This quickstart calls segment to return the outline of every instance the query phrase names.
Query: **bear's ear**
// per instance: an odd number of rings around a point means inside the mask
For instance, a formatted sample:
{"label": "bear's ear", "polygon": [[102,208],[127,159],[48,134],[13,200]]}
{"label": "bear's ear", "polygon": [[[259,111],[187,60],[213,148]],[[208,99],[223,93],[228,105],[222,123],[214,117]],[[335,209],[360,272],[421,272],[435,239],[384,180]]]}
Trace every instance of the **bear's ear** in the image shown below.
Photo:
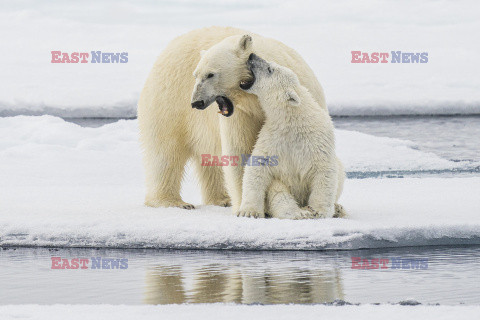
{"label": "bear's ear", "polygon": [[247,34],[242,36],[239,42],[239,48],[238,48],[240,52],[246,51],[250,49],[252,44],[252,37],[249,35]]}
{"label": "bear's ear", "polygon": [[287,96],[287,100],[288,104],[294,106],[298,106],[300,103],[300,98],[297,93],[293,90],[288,90],[286,94]]}

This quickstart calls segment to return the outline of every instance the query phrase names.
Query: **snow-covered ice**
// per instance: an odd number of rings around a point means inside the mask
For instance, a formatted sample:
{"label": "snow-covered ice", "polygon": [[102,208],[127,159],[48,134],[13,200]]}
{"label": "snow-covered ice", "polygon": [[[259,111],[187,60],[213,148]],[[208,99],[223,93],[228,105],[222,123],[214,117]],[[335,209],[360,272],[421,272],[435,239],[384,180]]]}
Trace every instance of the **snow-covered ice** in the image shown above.
{"label": "snow-covered ice", "polygon": [[[480,189],[480,178],[368,179],[347,181],[341,201],[350,213],[350,219],[305,220],[301,221],[239,218],[232,216],[229,208],[201,206],[191,212],[175,208],[148,208],[143,205],[144,187],[136,120],[124,120],[97,128],[84,128],[52,116],[32,117],[0,118],[0,241],[0,245],[138,248],[221,248],[244,249],[341,249],[424,245],[480,243],[480,199],[475,191]],[[347,170],[375,171],[380,168],[396,170],[415,170],[419,168],[449,168],[462,167],[462,163],[448,161],[435,155],[412,149],[412,143],[396,139],[380,138],[356,132],[337,130],[339,155],[345,163]],[[192,172],[188,170],[182,191],[185,200],[197,205],[201,203],[199,188]]]}
{"label": "snow-covered ice", "polygon": [[[337,115],[392,114],[480,114],[480,64],[477,58],[480,45],[472,36],[480,33],[479,4],[475,0],[457,1],[388,1],[366,0],[361,5],[356,1],[331,2],[306,0],[258,1],[249,0],[207,1],[128,2],[108,1],[64,1],[53,4],[28,0],[19,2],[5,1],[0,4],[0,37],[9,47],[2,51],[0,62],[2,73],[0,79],[0,115],[33,114],[49,114],[74,117],[92,116],[103,117],[130,117],[136,114],[136,102],[149,71],[158,55],[173,38],[190,30],[214,24],[239,27],[280,40],[297,50],[308,62],[324,87],[330,112]],[[351,50],[370,52],[428,52],[429,62],[425,64],[351,64]],[[128,52],[129,62],[125,64],[51,64],[51,53],[54,49],[64,52]]]}
{"label": "snow-covered ice", "polygon": [[229,209],[200,206],[197,210],[188,212],[178,209],[155,209],[142,207],[142,188],[125,185],[109,186],[56,185],[47,183],[43,186],[12,187],[2,192],[0,224],[0,245],[11,245],[79,247],[153,248],[240,249],[348,249],[405,246],[480,244],[480,222],[478,216],[480,201],[473,191],[480,189],[480,178],[465,179],[449,179],[357,180],[348,182],[342,202],[351,214],[350,219],[305,220],[299,221],[268,219],[257,220],[230,216]]}
{"label": "snow-covered ice", "polygon": [[229,319],[233,320],[240,319],[271,319],[275,320],[292,319],[317,319],[322,318],[335,320],[342,319],[374,320],[379,319],[403,320],[404,319],[469,320],[477,318],[480,313],[480,306],[422,306],[383,305],[337,306],[313,305],[286,305],[264,306],[256,305],[252,306],[227,304],[201,304],[199,305],[172,305],[150,306],[102,305],[53,305],[49,306],[37,305],[12,305],[0,306],[0,318],[6,320],[22,318],[55,320],[56,319],[100,319],[104,320],[113,319],[117,320],[134,318],[139,320],[158,319],[173,319],[177,320],[188,319]]}

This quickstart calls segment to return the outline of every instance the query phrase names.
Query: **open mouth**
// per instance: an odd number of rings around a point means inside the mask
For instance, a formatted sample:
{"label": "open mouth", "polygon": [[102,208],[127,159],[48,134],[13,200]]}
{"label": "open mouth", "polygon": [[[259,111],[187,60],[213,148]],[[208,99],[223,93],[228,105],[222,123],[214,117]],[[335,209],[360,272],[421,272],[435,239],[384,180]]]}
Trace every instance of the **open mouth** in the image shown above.
{"label": "open mouth", "polygon": [[217,96],[215,100],[217,102],[220,111],[218,113],[226,117],[230,117],[233,113],[234,111],[234,107],[232,101],[228,98],[224,96]]}
{"label": "open mouth", "polygon": [[247,90],[251,88],[255,82],[255,76],[250,67],[251,79],[247,80],[242,80],[239,85],[242,90]]}

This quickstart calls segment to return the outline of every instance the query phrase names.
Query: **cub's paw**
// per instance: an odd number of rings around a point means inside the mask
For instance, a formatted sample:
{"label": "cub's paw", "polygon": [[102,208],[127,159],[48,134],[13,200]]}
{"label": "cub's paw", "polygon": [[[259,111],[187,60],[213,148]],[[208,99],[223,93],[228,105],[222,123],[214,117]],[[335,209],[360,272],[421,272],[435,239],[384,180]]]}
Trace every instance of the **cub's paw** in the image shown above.
{"label": "cub's paw", "polygon": [[245,210],[240,209],[236,214],[239,217],[244,217],[261,218],[265,218],[265,214],[253,209],[249,209]]}
{"label": "cub's paw", "polygon": [[300,208],[299,209],[295,214],[294,213],[293,219],[297,220],[304,219],[313,219],[317,217],[317,213],[310,207],[308,206]]}
{"label": "cub's paw", "polygon": [[314,208],[310,206],[303,207],[308,210],[313,214],[313,218],[316,219],[324,219],[331,216],[327,212],[315,210]]}
{"label": "cub's paw", "polygon": [[347,213],[343,206],[341,205],[336,203],[335,206],[335,212],[333,216],[335,218],[345,218],[347,217]]}

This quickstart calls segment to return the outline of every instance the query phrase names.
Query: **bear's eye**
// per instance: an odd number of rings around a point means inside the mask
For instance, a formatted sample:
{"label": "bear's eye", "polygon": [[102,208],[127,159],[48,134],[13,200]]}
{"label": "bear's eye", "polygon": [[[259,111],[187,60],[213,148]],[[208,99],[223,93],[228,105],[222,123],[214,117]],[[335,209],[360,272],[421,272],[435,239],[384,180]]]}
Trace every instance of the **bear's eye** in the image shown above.
{"label": "bear's eye", "polygon": [[269,67],[267,69],[269,74],[272,74],[273,70]]}
{"label": "bear's eye", "polygon": [[213,73],[210,73],[207,75],[207,79],[210,78],[214,77],[214,74]]}

